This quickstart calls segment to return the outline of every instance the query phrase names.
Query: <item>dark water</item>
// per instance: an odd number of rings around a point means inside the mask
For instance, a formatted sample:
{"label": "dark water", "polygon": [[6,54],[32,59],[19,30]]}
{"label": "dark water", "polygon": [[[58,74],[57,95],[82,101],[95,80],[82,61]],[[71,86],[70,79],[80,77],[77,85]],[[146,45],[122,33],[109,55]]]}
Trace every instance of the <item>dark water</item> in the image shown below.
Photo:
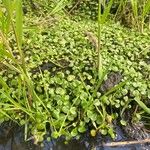
{"label": "dark water", "polygon": [[[43,147],[36,145],[33,144],[33,141],[26,142],[24,141],[23,130],[19,128],[13,128],[8,132],[7,132],[9,128],[3,129],[4,128],[0,128],[0,150],[150,150],[150,146],[146,145],[131,145],[127,146],[111,147],[104,147],[102,146],[102,142],[111,142],[111,138],[107,137],[104,138],[99,135],[97,137],[93,138],[91,137],[87,134],[83,135],[83,137],[79,140],[73,139],[67,144],[65,144],[65,142],[64,138],[59,138],[58,140],[54,140],[50,142],[49,142],[45,140],[43,143]],[[127,140],[122,131],[118,126],[116,129],[116,131],[118,136],[116,137],[115,141],[123,141]]]}

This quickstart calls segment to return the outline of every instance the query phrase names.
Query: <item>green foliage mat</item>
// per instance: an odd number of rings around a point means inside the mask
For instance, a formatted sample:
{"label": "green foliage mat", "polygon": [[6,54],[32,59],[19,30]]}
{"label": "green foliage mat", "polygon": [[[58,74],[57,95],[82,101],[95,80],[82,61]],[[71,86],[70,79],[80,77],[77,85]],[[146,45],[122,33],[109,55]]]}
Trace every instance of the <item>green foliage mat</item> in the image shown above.
{"label": "green foliage mat", "polygon": [[[104,70],[108,70],[107,74],[109,78],[109,73],[119,73],[121,77],[120,81],[126,81],[126,84],[115,92],[109,94],[101,99],[102,95],[110,89],[106,88],[103,92],[100,87],[95,96],[93,98],[92,94],[97,84],[97,70],[96,66],[97,60],[97,53],[96,49],[88,37],[86,37],[85,32],[89,32],[96,36],[97,28],[97,22],[86,20],[81,21],[75,20],[71,20],[66,17],[62,19],[58,16],[54,18],[48,17],[40,20],[39,18],[35,17],[30,18],[26,16],[24,31],[23,50],[26,58],[27,67],[34,82],[36,92],[46,106],[50,114],[47,114],[41,103],[34,101],[32,103],[33,111],[36,110],[35,116],[35,121],[29,119],[28,122],[30,123],[29,128],[33,134],[41,138],[37,140],[42,140],[42,137],[45,132],[45,127],[48,122],[52,123],[52,135],[56,138],[61,135],[64,135],[69,138],[76,136],[86,131],[89,126],[93,137],[96,131],[95,128],[105,135],[108,134],[114,139],[115,134],[114,134],[112,121],[118,117],[122,117],[123,110],[132,108],[131,101],[138,99],[148,104],[150,97],[150,32],[146,32],[143,34],[121,27],[119,24],[110,22],[102,27],[101,44],[102,50],[101,50],[103,61],[102,60]],[[12,97],[19,96],[17,74],[13,71],[3,69],[0,73],[12,88]],[[19,121],[20,124],[25,124],[23,113],[7,110],[5,111],[13,118]],[[17,51],[14,48],[14,52],[18,58]],[[5,99],[2,98],[1,102],[5,103]],[[1,118],[3,118],[3,114],[0,114]],[[124,124],[123,119],[120,123]],[[13,37],[11,41],[13,42]],[[107,76],[105,78],[107,81]],[[114,80],[110,82],[115,82]]]}

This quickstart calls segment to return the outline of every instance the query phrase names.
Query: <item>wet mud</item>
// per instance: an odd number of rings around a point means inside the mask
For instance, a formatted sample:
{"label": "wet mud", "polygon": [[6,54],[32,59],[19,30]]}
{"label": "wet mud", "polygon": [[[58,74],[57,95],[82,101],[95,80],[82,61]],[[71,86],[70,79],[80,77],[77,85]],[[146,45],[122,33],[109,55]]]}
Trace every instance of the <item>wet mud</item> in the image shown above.
{"label": "wet mud", "polygon": [[[26,142],[24,140],[23,128],[16,126],[9,126],[9,124],[4,124],[6,125],[1,126],[0,131],[0,150],[149,150],[150,148],[150,147],[148,144],[143,145],[139,144],[133,145],[124,146],[112,147],[106,147],[102,146],[103,141],[105,143],[112,142],[112,139],[109,137],[103,137],[100,135],[98,135],[95,137],[94,138],[89,135],[88,132],[81,137],[80,140],[74,139],[73,139],[67,143],[66,144],[65,139],[66,138],[62,137],[56,140],[52,140],[50,141],[44,140],[41,147],[40,143],[39,145],[35,145],[33,140]],[[115,140],[113,140],[117,142],[120,141],[125,141],[129,140],[124,134],[123,130],[119,127],[116,127],[116,131],[117,135]]]}

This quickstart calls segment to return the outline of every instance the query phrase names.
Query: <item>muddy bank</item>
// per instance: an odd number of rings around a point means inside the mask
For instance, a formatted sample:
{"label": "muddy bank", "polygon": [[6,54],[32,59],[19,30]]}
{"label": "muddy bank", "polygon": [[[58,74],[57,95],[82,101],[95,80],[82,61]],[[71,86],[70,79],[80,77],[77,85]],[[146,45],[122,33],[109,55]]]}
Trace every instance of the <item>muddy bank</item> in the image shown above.
{"label": "muddy bank", "polygon": [[[42,144],[43,146],[38,145],[34,145],[34,141],[32,140],[25,142],[24,139],[23,128],[21,128],[16,125],[8,124],[8,123],[1,126],[0,131],[0,150],[148,150],[150,149],[150,145],[146,144],[144,145],[140,144],[124,146],[112,147],[106,147],[102,146],[102,143],[105,142],[105,143],[112,142],[112,139],[108,137],[103,137],[100,135],[98,135],[95,137],[94,138],[89,135],[88,132],[82,136],[80,140],[73,139],[66,144],[65,141],[66,140],[62,137],[56,140],[48,141],[45,140]],[[113,141],[125,141],[129,140],[123,131],[120,127],[116,126],[116,131],[117,135],[115,140]]]}

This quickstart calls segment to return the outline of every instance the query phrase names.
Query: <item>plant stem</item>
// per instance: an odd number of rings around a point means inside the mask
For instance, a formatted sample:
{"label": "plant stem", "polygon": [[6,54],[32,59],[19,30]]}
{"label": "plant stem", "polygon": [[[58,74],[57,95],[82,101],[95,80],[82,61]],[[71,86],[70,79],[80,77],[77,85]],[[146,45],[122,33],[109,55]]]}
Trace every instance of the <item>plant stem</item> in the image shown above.
{"label": "plant stem", "polygon": [[101,37],[101,0],[99,0],[98,7],[98,76],[100,80],[102,76],[102,59],[100,51],[100,47],[101,41],[100,43]]}

